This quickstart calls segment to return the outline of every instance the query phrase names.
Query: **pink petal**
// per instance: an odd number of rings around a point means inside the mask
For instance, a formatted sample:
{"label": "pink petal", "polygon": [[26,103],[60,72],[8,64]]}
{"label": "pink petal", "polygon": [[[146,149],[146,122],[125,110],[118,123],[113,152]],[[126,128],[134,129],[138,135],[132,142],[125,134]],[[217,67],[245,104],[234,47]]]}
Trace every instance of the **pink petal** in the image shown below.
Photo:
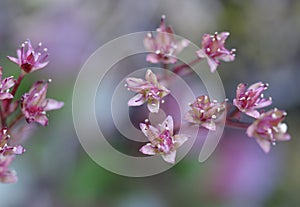
{"label": "pink petal", "polygon": [[254,137],[254,136],[256,129],[256,124],[254,123],[252,124],[247,128],[246,133],[248,137]]}
{"label": "pink petal", "polygon": [[178,148],[185,142],[188,140],[188,136],[179,134],[180,135],[175,135],[174,137],[175,143],[175,147]]}
{"label": "pink petal", "polygon": [[160,104],[159,100],[155,99],[154,99],[150,101],[149,101],[147,105],[148,108],[151,113],[158,113],[159,111]]}
{"label": "pink petal", "polygon": [[166,119],[164,120],[160,126],[161,127],[161,131],[168,130],[169,130],[170,134],[173,135],[173,120],[172,116],[168,115]]}
{"label": "pink petal", "polygon": [[247,114],[249,116],[250,116],[257,119],[260,115],[260,113],[256,110],[248,110],[244,113]]}
{"label": "pink petal", "polygon": [[288,141],[292,138],[291,137],[290,135],[285,133],[286,134],[275,134],[275,139],[279,141]]}
{"label": "pink petal", "polygon": [[142,123],[140,123],[140,128],[144,134],[148,139],[149,141],[153,141],[155,139],[159,136],[159,132],[158,129],[157,129],[154,127],[150,125],[148,127],[146,124]]}
{"label": "pink petal", "polygon": [[256,139],[256,140],[259,145],[265,153],[268,153],[270,151],[271,147],[271,143],[267,140],[259,138]]}
{"label": "pink petal", "polygon": [[226,62],[230,62],[235,60],[235,55],[231,54],[226,54],[219,56],[218,59]]}
{"label": "pink petal", "polygon": [[155,85],[158,83],[156,75],[149,69],[148,69],[145,76],[145,79],[151,83]]}
{"label": "pink petal", "polygon": [[146,56],[146,61],[150,62],[154,64],[161,62],[160,61],[157,55],[153,53],[149,54]]}
{"label": "pink petal", "polygon": [[264,99],[264,100],[259,102],[259,104],[254,107],[256,108],[262,108],[268,106],[272,104],[272,100],[270,99]]}
{"label": "pink petal", "polygon": [[9,93],[1,93],[0,91],[0,100],[11,99],[13,98],[13,95]]}
{"label": "pink petal", "polygon": [[[152,52],[155,52],[156,48],[156,45],[154,40],[153,37],[149,37],[147,36],[144,40],[144,45],[146,49]],[[149,35],[152,35],[150,32]]]}
{"label": "pink petal", "polygon": [[2,82],[2,90],[6,90],[14,86],[15,85],[15,81],[13,77],[11,76],[12,77],[5,78]]}
{"label": "pink petal", "polygon": [[143,154],[150,155],[155,155],[156,153],[156,151],[154,147],[152,147],[151,143],[149,143],[141,147],[139,151],[143,153]]}
{"label": "pink petal", "polygon": [[19,65],[20,64],[18,59],[14,57],[8,56],[7,57],[8,59],[13,62]]}
{"label": "pink petal", "polygon": [[130,89],[135,92],[138,92],[142,90],[142,86],[146,84],[146,83],[143,79],[135,78],[127,78],[126,81],[129,89]]}
{"label": "pink petal", "polygon": [[47,99],[45,100],[46,106],[44,108],[45,111],[47,111],[59,109],[63,107],[64,106],[64,102],[60,102],[53,99]]}
{"label": "pink petal", "polygon": [[145,100],[144,95],[139,93],[139,94],[136,95],[128,101],[128,106],[139,106],[145,103]]}
{"label": "pink petal", "polygon": [[217,67],[219,64],[217,61],[209,57],[207,57],[207,61],[210,68],[211,72],[215,72],[217,68]]}
{"label": "pink petal", "polygon": [[226,41],[226,40],[230,34],[229,32],[222,32],[219,34],[218,35],[221,39],[218,41],[222,42]]}
{"label": "pink petal", "polygon": [[205,49],[201,49],[197,51],[196,52],[197,56],[200,58],[206,58],[207,56],[204,50]]}
{"label": "pink petal", "polygon": [[242,94],[246,91],[246,84],[242,83],[240,83],[237,87],[236,92],[237,100],[241,95]]}
{"label": "pink petal", "polygon": [[169,152],[171,153],[166,154],[162,154],[162,158],[167,162],[173,164],[175,163],[176,153],[175,149],[174,151]]}
{"label": "pink petal", "polygon": [[216,126],[214,122],[210,121],[212,122],[207,122],[201,123],[201,126],[209,130],[215,131],[216,130]]}
{"label": "pink petal", "polygon": [[36,116],[34,122],[36,122],[43,126],[47,126],[48,124],[48,119],[46,115],[38,115],[40,116]]}

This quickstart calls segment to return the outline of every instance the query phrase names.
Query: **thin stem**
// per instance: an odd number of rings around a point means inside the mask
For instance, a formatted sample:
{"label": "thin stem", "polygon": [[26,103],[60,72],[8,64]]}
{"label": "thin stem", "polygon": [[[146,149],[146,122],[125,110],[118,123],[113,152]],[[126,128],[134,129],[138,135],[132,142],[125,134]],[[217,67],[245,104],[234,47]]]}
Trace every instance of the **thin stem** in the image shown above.
{"label": "thin stem", "polygon": [[2,105],[0,105],[0,110],[1,124],[1,128],[6,127],[6,118],[5,118],[3,113],[2,110]]}
{"label": "thin stem", "polygon": [[8,127],[9,130],[19,121],[22,119],[24,115],[22,114],[24,113],[20,113],[11,123]]}
{"label": "thin stem", "polygon": [[188,68],[193,65],[202,60],[201,58],[198,58],[194,60],[187,64],[183,64],[175,67],[173,70],[173,72],[177,74],[182,70],[186,68]]}
{"label": "thin stem", "polygon": [[226,126],[232,127],[233,128],[246,129],[251,125],[248,123],[241,122],[239,121],[235,121],[228,119],[226,121]]}

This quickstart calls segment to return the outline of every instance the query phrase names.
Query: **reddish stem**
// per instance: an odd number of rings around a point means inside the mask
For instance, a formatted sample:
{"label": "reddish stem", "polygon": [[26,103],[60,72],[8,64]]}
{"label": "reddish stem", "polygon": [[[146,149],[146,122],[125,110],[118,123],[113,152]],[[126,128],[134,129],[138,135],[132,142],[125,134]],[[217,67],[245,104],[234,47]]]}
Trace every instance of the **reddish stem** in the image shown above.
{"label": "reddish stem", "polygon": [[175,67],[173,70],[173,72],[177,74],[182,70],[185,68],[188,68],[193,65],[202,60],[201,58],[198,58],[194,60],[187,64],[183,64]]}
{"label": "reddish stem", "polygon": [[6,120],[2,111],[2,105],[0,105],[0,110],[1,124],[1,128],[6,127]]}
{"label": "reddish stem", "polygon": [[232,127],[233,128],[246,129],[251,125],[248,123],[241,122],[239,121],[235,121],[228,119],[226,121],[226,126]]}
{"label": "reddish stem", "polygon": [[18,121],[22,119],[24,115],[22,114],[24,113],[20,113],[11,123],[8,127],[8,130],[12,130],[11,129]]}

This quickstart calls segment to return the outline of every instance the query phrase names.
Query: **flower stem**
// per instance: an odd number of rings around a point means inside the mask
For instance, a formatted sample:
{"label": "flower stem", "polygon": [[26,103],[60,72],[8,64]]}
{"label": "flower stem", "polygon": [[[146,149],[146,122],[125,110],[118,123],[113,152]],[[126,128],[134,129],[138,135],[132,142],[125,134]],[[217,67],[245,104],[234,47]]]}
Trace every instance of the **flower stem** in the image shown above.
{"label": "flower stem", "polygon": [[22,119],[24,115],[22,114],[24,113],[20,113],[11,123],[8,127],[9,130],[20,120]]}
{"label": "flower stem", "polygon": [[248,123],[241,122],[239,121],[235,121],[228,119],[226,121],[226,126],[234,128],[242,129],[246,129],[251,125]]}
{"label": "flower stem", "polygon": [[186,68],[188,68],[193,65],[202,60],[201,58],[198,58],[194,60],[187,64],[183,64],[175,67],[173,70],[173,72],[177,74],[182,70]]}
{"label": "flower stem", "polygon": [[6,127],[6,118],[5,118],[3,113],[2,110],[2,105],[0,105],[0,110],[1,124],[1,128]]}

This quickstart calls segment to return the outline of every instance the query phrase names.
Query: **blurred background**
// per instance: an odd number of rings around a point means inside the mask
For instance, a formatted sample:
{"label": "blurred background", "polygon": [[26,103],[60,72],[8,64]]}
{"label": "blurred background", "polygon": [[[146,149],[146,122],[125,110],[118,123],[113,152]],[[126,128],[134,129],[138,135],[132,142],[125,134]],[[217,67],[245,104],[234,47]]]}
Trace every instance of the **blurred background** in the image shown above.
{"label": "blurred background", "polygon": [[[49,127],[39,127],[34,135],[23,144],[28,151],[16,159],[12,166],[18,173],[19,180],[16,184],[0,185],[0,207],[83,207],[179,207],[183,206],[194,207],[268,207],[299,206],[300,176],[299,126],[300,104],[299,88],[300,66],[300,0],[252,0],[248,1],[230,0],[193,0],[177,1],[155,0],[151,1],[115,0],[110,1],[98,0],[68,0],[62,1],[28,0],[24,1],[12,0],[0,0],[0,63],[3,67],[6,75],[19,75],[18,67],[5,59],[6,55],[15,56],[15,50],[25,39],[30,38],[34,45],[41,41],[49,50],[51,63],[44,69],[33,73],[22,86],[22,91],[26,91],[34,80],[53,78],[49,88],[48,96],[66,102],[63,109],[49,113]],[[271,85],[265,95],[273,97],[273,105],[288,112],[287,121],[292,138],[291,142],[280,143],[266,156],[254,140],[246,137],[243,131],[227,129],[214,154],[205,163],[198,163],[196,155],[199,151],[199,146],[194,146],[193,150],[179,163],[171,169],[161,174],[145,178],[130,178],[117,175],[105,170],[91,160],[80,145],[73,127],[71,107],[72,93],[77,74],[88,57],[100,46],[113,39],[125,34],[141,31],[153,30],[158,26],[162,13],[167,15],[167,23],[171,25],[177,34],[199,45],[203,34],[218,31],[229,31],[231,35],[226,43],[228,48],[238,48],[236,61],[221,65],[218,70],[226,90],[226,94],[230,99],[234,98],[236,85],[241,82],[251,83],[261,80]]]}

